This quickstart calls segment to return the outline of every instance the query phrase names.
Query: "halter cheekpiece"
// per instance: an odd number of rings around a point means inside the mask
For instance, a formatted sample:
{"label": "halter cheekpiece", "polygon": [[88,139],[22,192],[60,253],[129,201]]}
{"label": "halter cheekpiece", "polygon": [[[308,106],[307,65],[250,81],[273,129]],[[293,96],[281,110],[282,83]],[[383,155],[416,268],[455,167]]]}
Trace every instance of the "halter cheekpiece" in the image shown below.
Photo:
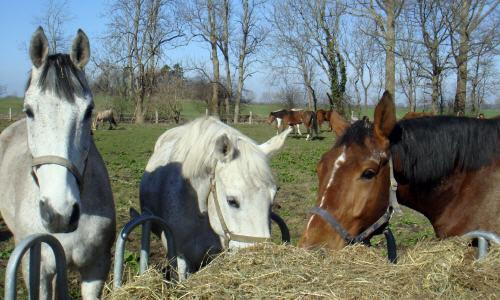
{"label": "halter cheekpiece", "polygon": [[210,181],[210,189],[207,195],[207,210],[208,208],[208,202],[210,198],[210,194],[214,195],[213,196],[215,206],[220,225],[221,225],[225,237],[224,242],[225,247],[228,248],[230,240],[241,242],[250,243],[256,243],[269,242],[270,238],[263,237],[259,237],[244,235],[236,234],[230,231],[225,221],[220,205],[217,195],[215,175],[215,171],[217,166],[215,164],[214,171],[211,176]]}

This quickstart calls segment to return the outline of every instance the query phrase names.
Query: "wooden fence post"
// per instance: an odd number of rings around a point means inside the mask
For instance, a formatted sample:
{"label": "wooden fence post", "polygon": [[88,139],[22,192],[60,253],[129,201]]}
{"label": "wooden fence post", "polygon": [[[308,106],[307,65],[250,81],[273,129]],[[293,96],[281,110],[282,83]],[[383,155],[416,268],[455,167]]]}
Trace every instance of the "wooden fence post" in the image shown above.
{"label": "wooden fence post", "polygon": [[9,109],[9,121],[12,121],[12,110],[10,106]]}
{"label": "wooden fence post", "polygon": [[155,123],[158,124],[159,120],[158,111],[156,108],[155,113]]}
{"label": "wooden fence post", "polygon": [[207,107],[205,112],[206,116],[208,116],[208,109]]}
{"label": "wooden fence post", "polygon": [[252,122],[252,111],[250,111],[249,119],[249,123],[251,126]]}

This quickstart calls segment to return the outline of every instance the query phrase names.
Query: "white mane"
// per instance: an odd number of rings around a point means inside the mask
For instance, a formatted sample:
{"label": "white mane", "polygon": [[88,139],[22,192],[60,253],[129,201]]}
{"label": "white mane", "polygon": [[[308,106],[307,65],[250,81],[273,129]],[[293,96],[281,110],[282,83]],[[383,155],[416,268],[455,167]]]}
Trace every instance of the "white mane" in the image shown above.
{"label": "white mane", "polygon": [[[174,161],[182,163],[182,168],[183,176],[187,178],[205,177],[209,175],[217,163],[217,159],[215,153],[217,138],[226,134],[234,147],[234,157],[232,163],[239,164],[238,169],[242,171],[247,180],[255,185],[265,183],[265,186],[274,184],[274,180],[268,163],[268,159],[266,155],[258,146],[255,142],[237,130],[212,117],[201,117],[189,123],[167,131],[157,141],[152,159],[148,164],[147,171]],[[169,154],[168,148],[171,148]]]}

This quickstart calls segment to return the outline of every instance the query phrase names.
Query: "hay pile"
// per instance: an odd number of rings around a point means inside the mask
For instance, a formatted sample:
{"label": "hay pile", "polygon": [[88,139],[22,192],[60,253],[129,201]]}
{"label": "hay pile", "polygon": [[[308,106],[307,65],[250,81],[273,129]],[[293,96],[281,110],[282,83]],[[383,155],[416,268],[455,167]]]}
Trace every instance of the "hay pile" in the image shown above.
{"label": "hay pile", "polygon": [[167,285],[163,282],[161,274],[153,269],[129,282],[120,289],[107,295],[110,299],[158,299],[187,297],[220,298],[314,298],[318,297],[333,298],[445,298],[449,299],[496,298],[500,297],[500,247],[491,248],[488,257],[481,261],[474,261],[473,256],[474,250],[467,247],[465,241],[455,239],[439,242],[424,241],[400,254],[398,265],[390,265],[379,249],[357,246],[351,246],[336,252],[325,250],[308,251],[292,246],[268,244],[246,249],[235,254],[225,254],[214,260],[211,264],[182,283]]}

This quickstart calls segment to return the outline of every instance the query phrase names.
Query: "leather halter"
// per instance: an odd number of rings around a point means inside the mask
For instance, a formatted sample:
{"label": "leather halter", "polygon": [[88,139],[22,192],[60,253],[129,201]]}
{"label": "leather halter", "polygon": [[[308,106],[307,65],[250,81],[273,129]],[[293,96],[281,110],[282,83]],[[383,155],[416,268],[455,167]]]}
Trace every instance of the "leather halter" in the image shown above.
{"label": "leather halter", "polygon": [[[389,261],[394,263],[397,261],[395,240],[388,225],[394,211],[394,210],[390,203],[385,213],[374,223],[361,233],[355,236],[350,235],[346,229],[337,221],[337,219],[326,210],[320,207],[311,208],[311,213],[318,215],[332,227],[344,240],[349,245],[359,243],[369,245],[370,238],[374,235],[383,233],[387,242],[388,255]],[[391,198],[396,198],[397,183],[394,178],[393,171],[392,157],[389,161],[390,171],[390,182],[389,193]]]}
{"label": "leather halter", "polygon": [[210,194],[214,195],[213,196],[215,206],[218,218],[225,236],[224,240],[224,244],[225,248],[229,248],[229,243],[231,240],[240,242],[249,243],[259,243],[266,242],[270,241],[271,238],[250,236],[237,234],[234,233],[229,230],[223,216],[219,201],[217,195],[215,177],[215,167],[214,172],[210,180],[210,188],[209,192],[207,196],[207,210],[208,208],[208,203]]}
{"label": "leather halter", "polygon": [[72,162],[65,158],[60,156],[50,155],[41,156],[37,157],[32,157],[32,161],[31,165],[33,169],[33,175],[36,177],[35,168],[42,165],[53,164],[61,166],[66,168],[74,176],[79,187],[80,193],[83,189],[84,179],[83,174],[87,165],[88,155],[88,150],[85,154],[84,167],[83,173],[81,173],[78,169]]}
{"label": "leather halter", "polygon": [[329,212],[322,208],[316,207],[311,210],[312,213],[318,215],[324,219],[329,225],[337,231],[347,244],[363,243],[367,244],[370,237],[378,230],[384,227],[388,224],[391,217],[393,213],[393,209],[390,205],[385,213],[374,223],[366,229],[361,233],[356,236],[351,236],[348,232]]}

